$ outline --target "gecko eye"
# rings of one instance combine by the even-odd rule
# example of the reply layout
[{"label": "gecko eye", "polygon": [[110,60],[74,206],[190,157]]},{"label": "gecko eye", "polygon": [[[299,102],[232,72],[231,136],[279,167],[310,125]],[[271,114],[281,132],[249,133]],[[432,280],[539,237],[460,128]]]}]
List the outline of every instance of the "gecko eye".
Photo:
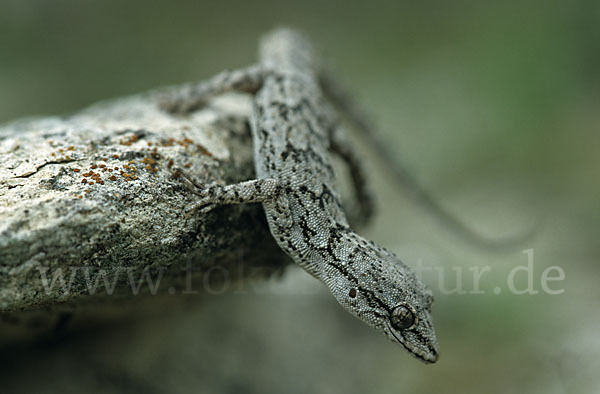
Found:
[{"label": "gecko eye", "polygon": [[415,325],[417,321],[414,310],[408,305],[400,305],[395,308],[392,312],[391,319],[391,323],[394,328],[398,330],[405,330],[411,328]]}]

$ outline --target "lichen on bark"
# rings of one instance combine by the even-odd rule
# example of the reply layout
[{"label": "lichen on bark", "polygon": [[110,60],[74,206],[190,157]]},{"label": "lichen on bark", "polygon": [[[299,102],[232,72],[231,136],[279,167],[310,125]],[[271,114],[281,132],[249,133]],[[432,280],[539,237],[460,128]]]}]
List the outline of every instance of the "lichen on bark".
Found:
[{"label": "lichen on bark", "polygon": [[[194,276],[200,276],[215,267],[225,270],[232,280],[255,270],[250,268],[263,267],[262,272],[270,273],[281,268],[287,260],[270,236],[262,210],[258,204],[218,208],[207,214],[190,214],[187,208],[194,202],[194,195],[177,176],[177,168],[181,168],[203,182],[229,183],[253,178],[252,144],[248,123],[251,104],[247,97],[231,94],[214,99],[206,108],[184,117],[172,115],[161,110],[155,92],[98,104],[69,116],[20,120],[0,127],[0,314],[55,305],[73,305],[106,296],[106,292],[90,293],[90,280],[100,273],[112,279],[118,274],[114,293],[124,297],[131,296],[131,279],[160,273],[163,278],[159,292],[179,292],[183,274],[182,265],[191,263],[195,267]],[[49,281],[56,272],[61,272],[68,283],[75,270],[68,292],[60,285],[48,290]]]}]

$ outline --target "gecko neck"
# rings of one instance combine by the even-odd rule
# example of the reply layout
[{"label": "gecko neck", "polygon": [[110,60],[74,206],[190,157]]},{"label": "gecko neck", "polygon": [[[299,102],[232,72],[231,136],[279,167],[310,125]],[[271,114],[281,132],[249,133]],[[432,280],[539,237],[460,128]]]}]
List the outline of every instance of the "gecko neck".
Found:
[{"label": "gecko neck", "polygon": [[328,277],[337,275],[339,273],[347,277],[351,276],[352,266],[355,260],[359,258],[363,258],[365,254],[374,244],[358,234],[348,227],[342,225],[330,229],[328,240],[326,245],[315,252],[311,256],[312,263],[316,266],[321,268],[317,274],[317,278],[323,281],[328,280]]}]

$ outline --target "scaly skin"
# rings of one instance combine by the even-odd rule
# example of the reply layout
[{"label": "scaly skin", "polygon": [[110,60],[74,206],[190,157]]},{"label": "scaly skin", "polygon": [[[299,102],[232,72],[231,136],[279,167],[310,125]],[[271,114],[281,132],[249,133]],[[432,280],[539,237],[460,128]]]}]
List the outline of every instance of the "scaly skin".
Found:
[{"label": "scaly skin", "polygon": [[[243,91],[254,95],[254,109],[251,122],[255,155],[256,180],[224,186],[214,184],[194,186],[195,192],[201,196],[197,205],[206,211],[218,205],[254,202],[262,202],[272,234],[281,248],[301,267],[325,284],[340,304],[349,312],[402,346],[422,361],[430,363],[437,361],[439,351],[431,318],[432,295],[409,268],[393,253],[363,238],[351,229],[341,204],[331,163],[331,152],[346,152],[346,159],[353,155],[347,144],[335,137],[340,130],[335,112],[322,93],[319,83],[319,67],[310,44],[296,32],[281,28],[266,36],[261,43],[260,63],[247,69],[223,73],[208,81],[194,87],[186,94],[165,101],[165,108],[176,113],[186,113],[201,107],[211,96],[230,90]],[[353,180],[359,182],[365,177],[356,175]],[[353,171],[361,171],[355,164]],[[357,184],[359,191],[364,185]],[[364,198],[363,205],[369,205]]]}]

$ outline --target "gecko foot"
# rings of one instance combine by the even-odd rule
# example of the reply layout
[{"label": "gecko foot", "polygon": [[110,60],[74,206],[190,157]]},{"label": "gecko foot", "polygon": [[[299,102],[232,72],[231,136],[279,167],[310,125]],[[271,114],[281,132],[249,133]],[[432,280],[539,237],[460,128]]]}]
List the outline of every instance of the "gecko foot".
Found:
[{"label": "gecko foot", "polygon": [[201,214],[205,214],[217,207],[217,204],[212,203],[209,201],[201,200],[194,203],[190,206],[186,207],[185,214],[186,218],[190,218],[194,216],[199,213]]}]

